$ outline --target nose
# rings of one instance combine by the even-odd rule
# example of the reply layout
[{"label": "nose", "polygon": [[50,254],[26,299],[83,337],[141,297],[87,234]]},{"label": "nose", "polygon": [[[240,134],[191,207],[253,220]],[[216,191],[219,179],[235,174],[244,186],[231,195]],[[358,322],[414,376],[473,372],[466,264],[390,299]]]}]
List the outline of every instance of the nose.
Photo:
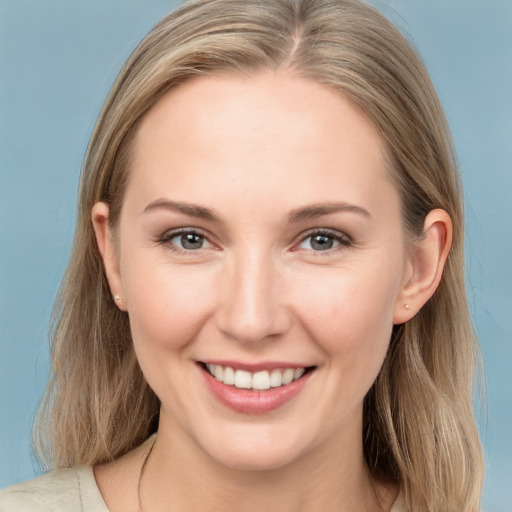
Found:
[{"label": "nose", "polygon": [[289,329],[291,322],[290,312],[284,299],[284,280],[283,273],[278,263],[272,260],[268,253],[259,253],[246,251],[244,255],[236,258],[224,270],[222,277],[222,285],[219,289],[221,294],[221,306],[217,313],[217,326],[225,335],[242,343],[251,343],[274,339],[282,335]]}]

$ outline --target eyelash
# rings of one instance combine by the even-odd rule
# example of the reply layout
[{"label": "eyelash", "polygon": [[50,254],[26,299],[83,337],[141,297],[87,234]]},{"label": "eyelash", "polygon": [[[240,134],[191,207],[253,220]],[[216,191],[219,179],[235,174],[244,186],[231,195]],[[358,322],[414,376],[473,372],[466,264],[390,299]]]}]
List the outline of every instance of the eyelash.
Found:
[{"label": "eyelash", "polygon": [[182,228],[164,233],[159,239],[159,243],[166,245],[167,249],[175,253],[187,255],[192,255],[198,251],[190,249],[189,250],[180,248],[174,244],[171,243],[172,240],[178,237],[189,234],[196,235],[200,237],[209,244],[215,247],[215,245],[208,241],[208,237],[202,232],[196,228]]},{"label": "eyelash", "polygon": [[[292,250],[300,250],[299,245],[316,236],[322,236],[331,239],[340,245],[324,250],[318,250],[310,249],[314,254],[321,255],[328,255],[338,250],[351,246],[353,242],[347,235],[336,231],[322,228],[317,228],[308,232],[301,237],[298,243],[295,243]],[[186,234],[196,235],[200,237],[211,246],[216,247],[213,243],[209,241],[207,235],[196,228],[182,228],[164,233],[157,242],[166,245],[167,249],[175,253],[189,255],[197,253],[202,247],[197,250],[191,249],[188,250],[180,248],[176,245],[170,242],[174,239]]]},{"label": "eyelash", "polygon": [[[353,241],[347,235],[340,232],[323,228],[317,228],[313,230],[306,233],[300,240],[299,244],[296,244],[295,247],[316,236],[322,236],[333,240],[340,245],[324,250],[317,250],[311,249],[315,255],[329,255],[338,250],[352,246]],[[297,248],[296,250],[301,250]]]}]

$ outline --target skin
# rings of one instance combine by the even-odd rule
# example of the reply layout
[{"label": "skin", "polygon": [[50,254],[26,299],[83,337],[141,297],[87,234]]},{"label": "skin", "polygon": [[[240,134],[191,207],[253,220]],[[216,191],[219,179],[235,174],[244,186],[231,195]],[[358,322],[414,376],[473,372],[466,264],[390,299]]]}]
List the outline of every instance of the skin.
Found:
[{"label": "skin", "polygon": [[[398,492],[394,486],[372,480],[365,470],[362,445],[362,404],[384,361],[393,325],[409,321],[436,290],[450,245],[452,225],[446,212],[434,209],[426,218],[423,243],[412,245],[403,232],[399,195],[386,168],[382,141],[374,125],[346,99],[323,85],[282,72],[264,72],[248,78],[230,76],[200,77],[171,90],[145,117],[135,138],[131,173],[115,238],[108,226],[108,204],[97,203],[91,214],[112,293],[123,298],[117,305],[129,314],[135,350],[144,374],[162,403],[157,441],[145,468],[140,491],[145,510],[158,511],[166,509],[216,511],[236,506],[236,510],[324,511],[389,510]],[[246,362],[285,361],[316,368],[299,395],[275,411],[258,415],[241,414],[222,406],[206,387],[197,361],[224,359]],[[111,512],[139,510],[137,487],[147,445],[114,462],[94,468],[99,487]],[[184,250],[178,228],[193,228],[204,240],[202,248]],[[315,229],[327,230],[328,251],[312,245]],[[161,206],[162,201],[192,204],[196,209],[187,211]],[[215,219],[196,216],[199,207],[213,212]],[[312,215],[311,205],[327,205],[321,215]]]}]

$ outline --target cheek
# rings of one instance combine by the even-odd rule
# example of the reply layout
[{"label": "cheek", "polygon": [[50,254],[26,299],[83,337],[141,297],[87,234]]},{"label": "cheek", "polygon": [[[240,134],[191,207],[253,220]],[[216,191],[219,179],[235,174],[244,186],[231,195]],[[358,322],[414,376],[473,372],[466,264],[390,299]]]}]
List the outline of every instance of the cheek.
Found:
[{"label": "cheek", "polygon": [[301,317],[302,323],[311,336],[324,352],[331,363],[343,368],[350,373],[360,372],[378,373],[388,347],[393,325],[393,314],[397,291],[397,278],[393,269],[372,272],[367,269],[342,269],[326,273],[325,277],[316,280],[316,286],[311,286],[311,280],[301,282],[300,290],[295,290],[294,295],[301,298],[297,306],[297,315]]},{"label": "cheek", "polygon": [[[188,371],[190,359],[191,346],[210,315],[211,307],[211,298],[207,290],[215,290],[214,286],[208,284],[208,276],[199,271],[192,272],[148,259],[133,257],[125,268],[123,285],[130,317],[130,324],[134,346],[139,364],[148,383],[165,406],[178,410],[186,410],[186,405],[195,399],[190,393],[193,388],[191,384],[192,372]],[[179,388],[181,393],[171,392]]]},{"label": "cheek", "polygon": [[193,273],[186,267],[172,267],[161,262],[148,261],[147,259],[134,257],[127,268],[122,269],[123,275],[128,277],[123,284],[129,311],[132,334],[136,347],[147,346],[163,350],[175,350],[183,348],[195,336],[210,314],[212,299],[211,294],[215,287],[210,284],[209,274],[197,268]]}]

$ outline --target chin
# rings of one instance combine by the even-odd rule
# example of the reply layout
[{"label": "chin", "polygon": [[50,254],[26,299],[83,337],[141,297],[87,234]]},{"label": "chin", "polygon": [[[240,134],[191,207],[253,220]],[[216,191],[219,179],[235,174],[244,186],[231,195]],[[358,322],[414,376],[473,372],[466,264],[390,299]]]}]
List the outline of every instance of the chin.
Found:
[{"label": "chin", "polygon": [[284,452],[277,447],[272,450],[259,450],[249,449],[231,450],[227,453],[219,454],[210,454],[218,463],[230,469],[241,471],[253,472],[278,470],[290,464],[298,458],[298,454],[294,453]]},{"label": "chin", "polygon": [[[307,443],[292,436],[281,436],[268,432],[266,436],[256,435],[257,434],[240,436],[226,435],[223,442],[214,442],[208,447],[203,447],[210,457],[219,464],[227,468],[243,471],[268,471],[277,470],[289,465],[304,456],[307,451]],[[231,440],[227,446],[226,442],[227,439]]]}]

